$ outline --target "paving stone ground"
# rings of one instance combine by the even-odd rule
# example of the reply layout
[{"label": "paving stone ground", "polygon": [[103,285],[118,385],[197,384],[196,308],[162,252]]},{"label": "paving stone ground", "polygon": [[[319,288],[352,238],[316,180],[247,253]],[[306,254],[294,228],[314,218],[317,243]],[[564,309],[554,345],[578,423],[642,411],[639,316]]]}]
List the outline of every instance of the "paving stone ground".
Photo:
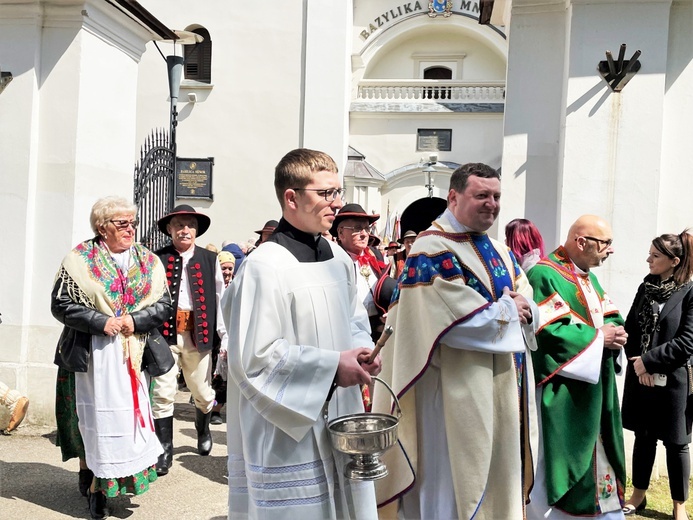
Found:
[{"label": "paving stone ground", "polygon": [[[150,519],[223,520],[227,518],[227,505],[226,424],[211,426],[214,444],[211,454],[204,458],[196,453],[196,432],[194,426],[194,407],[188,403],[191,394],[180,391],[177,396],[174,418],[174,464],[169,473],[152,484],[149,491],[139,496],[117,497],[108,501],[112,518],[123,519],[133,517]],[[59,448],[55,446],[55,429],[30,425],[23,425],[9,436],[0,435],[0,519],[40,519],[44,520],[79,518],[90,518],[86,499],[79,492],[77,484],[78,460],[62,462]]]}]

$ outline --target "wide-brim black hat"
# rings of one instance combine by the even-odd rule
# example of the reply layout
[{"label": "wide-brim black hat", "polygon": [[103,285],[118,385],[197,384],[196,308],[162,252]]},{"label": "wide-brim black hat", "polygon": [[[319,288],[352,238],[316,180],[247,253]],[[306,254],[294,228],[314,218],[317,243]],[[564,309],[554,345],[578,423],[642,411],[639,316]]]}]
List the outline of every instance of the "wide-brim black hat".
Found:
[{"label": "wide-brim black hat", "polygon": [[373,290],[373,295],[374,303],[382,313],[387,312],[396,287],[397,287],[397,280],[388,276],[382,276],[376,284]]},{"label": "wide-brim black hat", "polygon": [[170,222],[172,218],[176,216],[191,215],[196,217],[198,225],[196,237],[202,236],[208,229],[211,223],[211,219],[206,215],[197,212],[189,205],[184,204],[175,207],[171,212],[158,220],[157,224],[160,230],[167,236],[171,236],[167,230],[167,226]]},{"label": "wide-brim black hat", "polygon": [[369,224],[372,224],[378,220],[380,216],[379,214],[368,214],[359,204],[353,203],[349,203],[341,208],[335,217],[330,232],[333,236],[337,237],[337,228],[340,222],[349,218],[364,218],[368,220]]},{"label": "wide-brim black hat", "polygon": [[264,232],[270,231],[274,231],[278,225],[278,221],[274,220],[270,220],[265,223],[264,227],[260,230],[256,230],[255,233],[260,235]]},{"label": "wide-brim black hat", "polygon": [[371,247],[378,247],[381,243],[382,242],[380,238],[376,235],[370,234],[369,236],[368,245]]}]

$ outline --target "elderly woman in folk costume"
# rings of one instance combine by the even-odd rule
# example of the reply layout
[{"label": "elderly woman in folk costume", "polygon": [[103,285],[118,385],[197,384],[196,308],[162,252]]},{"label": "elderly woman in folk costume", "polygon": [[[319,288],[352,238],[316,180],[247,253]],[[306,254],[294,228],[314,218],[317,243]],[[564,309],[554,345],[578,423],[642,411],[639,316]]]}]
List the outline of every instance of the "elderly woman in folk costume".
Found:
[{"label": "elderly woman in folk costume", "polygon": [[80,457],[80,491],[87,496],[92,518],[104,518],[109,515],[105,498],[128,492],[138,494],[145,492],[157,476],[154,467],[162,448],[154,432],[147,381],[141,367],[146,338],[171,312],[171,300],[166,286],[164,270],[158,258],[143,246],[134,243],[136,207],[120,197],[106,197],[97,201],[92,208],[90,221],[95,237],[79,244],[65,257],[58,272],[52,294],[51,310],[55,318],[65,325],[57,347],[55,363],[59,366],[56,401],[58,440],[64,459]]}]

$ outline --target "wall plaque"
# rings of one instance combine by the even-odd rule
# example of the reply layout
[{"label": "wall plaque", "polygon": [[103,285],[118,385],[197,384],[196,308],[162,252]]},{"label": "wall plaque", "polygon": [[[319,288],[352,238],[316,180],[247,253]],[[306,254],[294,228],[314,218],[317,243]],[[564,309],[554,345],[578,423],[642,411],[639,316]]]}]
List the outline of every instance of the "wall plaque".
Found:
[{"label": "wall plaque", "polygon": [[176,198],[200,198],[213,200],[212,187],[212,173],[214,162],[214,157],[206,158],[176,158],[176,165],[175,177],[176,189]]},{"label": "wall plaque", "polygon": [[452,129],[418,129],[417,134],[417,151],[451,151],[451,141]]}]

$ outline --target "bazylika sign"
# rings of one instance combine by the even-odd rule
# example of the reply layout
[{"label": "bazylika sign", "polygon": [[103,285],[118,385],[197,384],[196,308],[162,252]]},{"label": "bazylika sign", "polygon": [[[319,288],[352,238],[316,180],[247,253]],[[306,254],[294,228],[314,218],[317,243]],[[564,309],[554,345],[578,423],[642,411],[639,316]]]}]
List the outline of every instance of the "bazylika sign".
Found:
[{"label": "bazylika sign", "polygon": [[413,16],[427,14],[432,18],[439,16],[446,18],[454,13],[463,15],[478,19],[480,12],[479,0],[417,0],[415,1],[407,1],[399,3],[376,16],[360,33],[361,39],[365,41],[375,32],[391,24]]},{"label": "bazylika sign", "polygon": [[212,173],[214,162],[214,158],[177,158],[175,173],[176,198],[202,198],[213,200],[212,187]]}]

